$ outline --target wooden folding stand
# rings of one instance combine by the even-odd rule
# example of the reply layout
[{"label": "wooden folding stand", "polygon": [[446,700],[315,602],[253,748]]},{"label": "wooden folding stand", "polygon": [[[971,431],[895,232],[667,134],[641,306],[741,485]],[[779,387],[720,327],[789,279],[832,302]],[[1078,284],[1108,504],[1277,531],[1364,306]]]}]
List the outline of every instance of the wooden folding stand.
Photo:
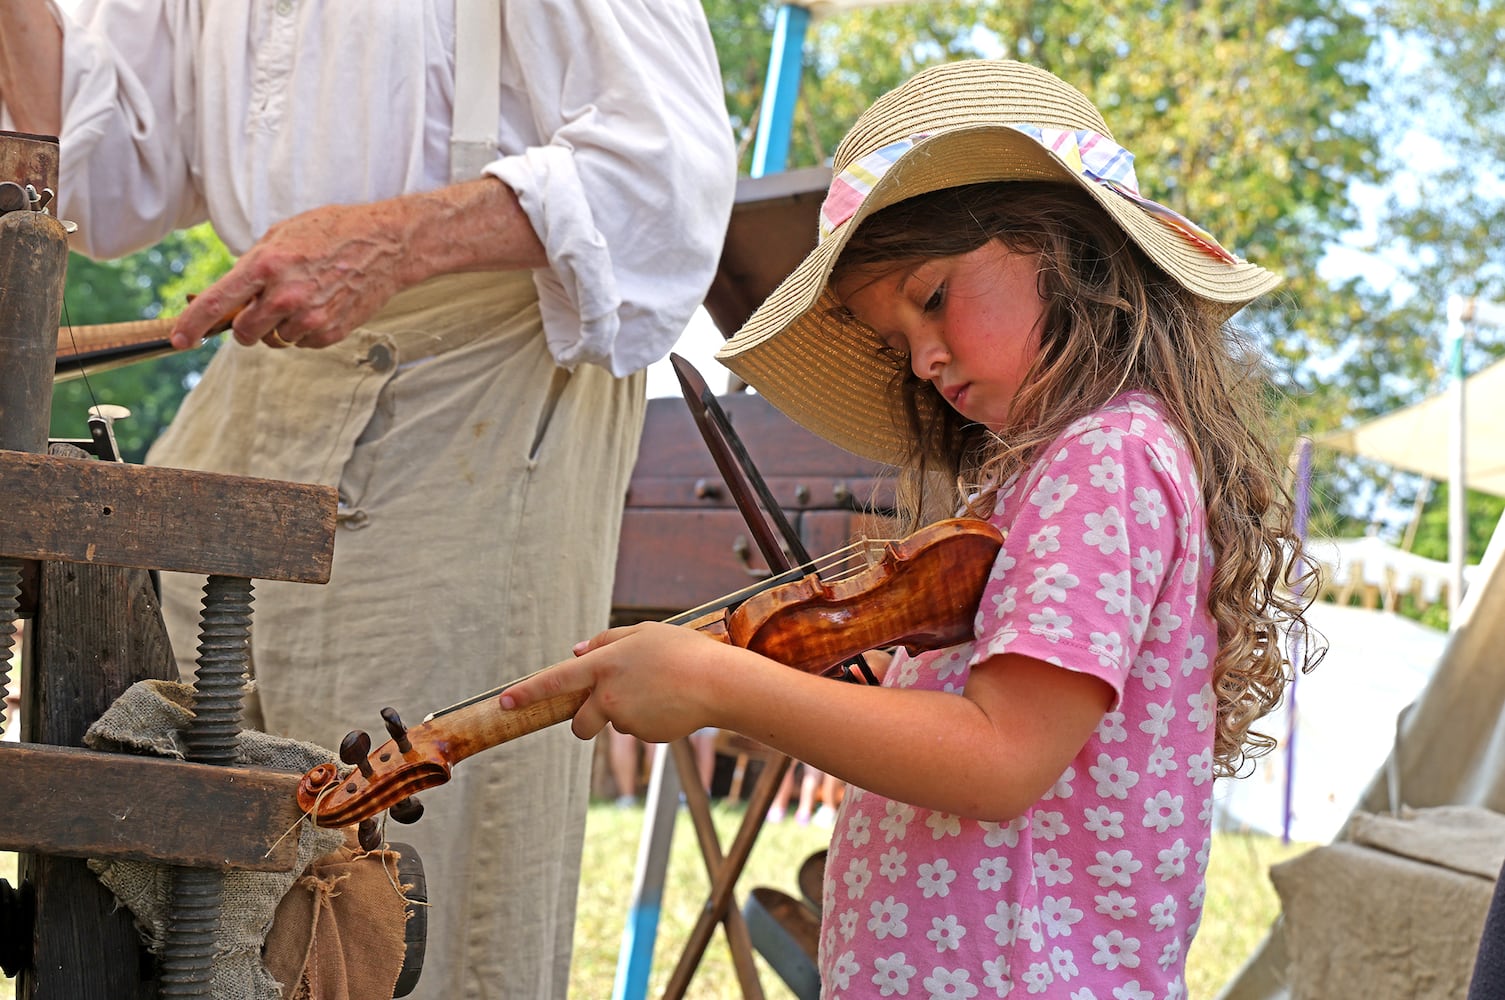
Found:
[{"label": "wooden folding stand", "polygon": [[[21,851],[19,888],[0,883],[0,955],[23,1000],[108,1000],[206,996],[218,916],[218,885],[225,869],[289,872],[296,862],[296,839],[283,836],[300,821],[294,792],[301,775],[233,765],[248,644],[234,642],[236,630],[249,628],[252,578],[325,583],[332,559],[336,496],[328,488],[106,462],[65,444],[66,454],[46,454],[59,311],[67,254],[65,226],[43,209],[56,183],[56,142],[51,138],[0,133],[0,433],[0,670],[9,669],[15,619],[26,619],[21,744],[0,744],[0,850]],[[80,749],[84,731],[125,688],[139,679],[177,676],[148,570],[210,574],[210,590],[229,595],[231,624],[220,626],[224,649],[201,655],[200,674],[215,673],[215,691],[201,678],[188,743],[190,761],[132,757]],[[87,869],[83,858],[145,860],[173,865],[176,885],[189,887],[189,908],[177,904],[161,964],[147,957],[129,917]]]}]

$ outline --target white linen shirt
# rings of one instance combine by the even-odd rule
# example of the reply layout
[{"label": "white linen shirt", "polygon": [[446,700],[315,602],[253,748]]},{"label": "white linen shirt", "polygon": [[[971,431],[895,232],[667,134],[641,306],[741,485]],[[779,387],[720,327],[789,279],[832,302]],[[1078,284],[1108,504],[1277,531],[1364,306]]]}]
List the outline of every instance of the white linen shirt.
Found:
[{"label": "white linen shirt", "polygon": [[[64,30],[63,117],[58,215],[80,225],[74,248],[96,257],[114,257],[150,245],[173,230],[209,219],[232,252],[243,253],[275,222],[320,205],[364,203],[448,184],[453,99],[455,18],[453,0],[81,0],[71,15],[53,8]],[[735,152],[714,48],[696,0],[503,0],[498,158],[484,169],[511,186],[548,253],[550,268],[534,271],[549,349],[561,366],[595,363],[623,376],[667,353],[703,297],[716,265],[736,186]]]}]

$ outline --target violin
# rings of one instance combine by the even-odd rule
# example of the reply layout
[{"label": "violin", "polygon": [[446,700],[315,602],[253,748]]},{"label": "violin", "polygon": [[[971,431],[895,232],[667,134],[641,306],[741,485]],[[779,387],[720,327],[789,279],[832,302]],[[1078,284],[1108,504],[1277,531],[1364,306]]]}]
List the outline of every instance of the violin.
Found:
[{"label": "violin", "polygon": [[[950,519],[933,523],[902,540],[886,543],[877,561],[841,579],[824,579],[816,571],[779,578],[704,613],[690,612],[672,620],[723,642],[751,649],[792,668],[826,676],[866,650],[903,645],[913,653],[952,645],[972,637],[973,618],[1003,538],[998,528],[978,519]],[[433,714],[409,730],[391,707],[380,711],[391,739],[373,753],[366,732],[350,732],[341,743],[340,759],[350,767],[343,776],[335,763],[322,763],[305,773],[297,788],[298,807],[322,827],[339,827],[362,822],[362,844],[377,836],[373,818],[385,809],[398,822],[415,822],[423,811],[413,793],[446,782],[455,764],[483,750],[572,718],[590,692],[568,692],[513,710],[500,706],[504,686]]]}]

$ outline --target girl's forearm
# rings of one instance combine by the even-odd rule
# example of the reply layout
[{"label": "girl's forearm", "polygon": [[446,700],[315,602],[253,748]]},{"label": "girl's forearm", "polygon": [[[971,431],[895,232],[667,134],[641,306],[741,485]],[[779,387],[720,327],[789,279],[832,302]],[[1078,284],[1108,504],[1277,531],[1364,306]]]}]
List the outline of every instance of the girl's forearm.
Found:
[{"label": "girl's forearm", "polygon": [[18,131],[55,136],[61,131],[61,95],[62,31],[46,3],[41,0],[5,0],[0,6],[0,98]]}]

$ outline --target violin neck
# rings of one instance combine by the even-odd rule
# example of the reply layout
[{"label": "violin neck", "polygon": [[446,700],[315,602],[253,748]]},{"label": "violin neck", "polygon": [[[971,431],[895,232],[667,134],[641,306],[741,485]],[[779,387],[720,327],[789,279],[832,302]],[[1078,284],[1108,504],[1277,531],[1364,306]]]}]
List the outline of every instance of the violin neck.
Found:
[{"label": "violin neck", "polygon": [[517,709],[506,709],[500,705],[500,695],[504,688],[483,700],[477,700],[432,717],[411,733],[415,743],[420,739],[430,740],[443,747],[443,755],[452,765],[474,754],[517,738],[571,719],[587,698],[588,691],[566,692]]}]

